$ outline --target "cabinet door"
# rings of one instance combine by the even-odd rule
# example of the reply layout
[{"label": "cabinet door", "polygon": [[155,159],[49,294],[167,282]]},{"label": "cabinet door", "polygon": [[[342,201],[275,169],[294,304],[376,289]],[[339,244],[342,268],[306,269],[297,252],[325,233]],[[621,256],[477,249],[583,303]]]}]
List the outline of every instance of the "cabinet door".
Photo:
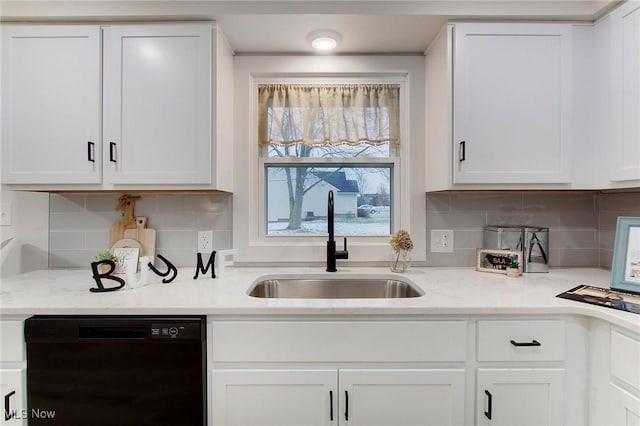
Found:
[{"label": "cabinet door", "polygon": [[285,426],[338,425],[337,397],[338,375],[336,369],[320,370],[301,370],[214,370],[212,374],[212,397],[211,414],[214,425],[227,426]]},{"label": "cabinet door", "polygon": [[612,156],[612,180],[617,181],[635,180],[640,179],[640,32],[640,3],[630,1],[614,11],[610,14],[611,35],[612,105],[611,109],[613,125],[610,152]]},{"label": "cabinet door", "polygon": [[436,425],[462,425],[464,421],[464,389],[465,383],[464,370],[380,370],[376,369],[356,370],[340,370],[339,380],[340,384],[340,422],[346,421],[351,425],[383,426]]},{"label": "cabinet door", "polygon": [[626,391],[614,384],[610,384],[610,388],[612,405],[608,411],[610,415],[609,421],[611,426],[640,426],[640,398],[637,397]]},{"label": "cabinet door", "polygon": [[535,426],[564,425],[564,370],[560,369],[479,369],[477,374],[476,411],[476,425]]},{"label": "cabinet door", "polygon": [[571,127],[571,77],[572,67],[571,26],[562,24],[482,24],[463,23],[455,25],[454,41],[453,152],[454,183],[570,183]]},{"label": "cabinet door", "polygon": [[207,184],[211,183],[212,153],[212,104],[212,28],[208,25],[151,25],[147,26],[115,26],[104,29],[104,116],[103,147],[105,159],[105,182],[119,184]]},{"label": "cabinet door", "polygon": [[7,25],[2,27],[2,120],[2,183],[19,184],[52,184],[99,183],[101,179],[100,128],[100,31],[98,26],[87,26]]},{"label": "cabinet door", "polygon": [[0,425],[27,425],[27,417],[25,391],[24,378],[24,369],[0,369],[0,382],[1,392],[3,399],[3,413],[0,419]]}]

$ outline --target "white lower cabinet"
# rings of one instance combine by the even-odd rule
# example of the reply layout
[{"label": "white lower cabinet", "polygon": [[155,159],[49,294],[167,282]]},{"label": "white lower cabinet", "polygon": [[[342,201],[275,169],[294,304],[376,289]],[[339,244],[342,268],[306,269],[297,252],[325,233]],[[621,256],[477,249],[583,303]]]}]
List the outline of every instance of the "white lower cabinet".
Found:
[{"label": "white lower cabinet", "polygon": [[467,335],[468,322],[461,320],[430,321],[347,318],[331,320],[316,320],[305,318],[294,320],[261,320],[212,320],[209,336],[213,342],[211,355],[211,423],[218,426],[355,425],[380,426],[439,425],[461,425],[465,423]]},{"label": "white lower cabinet", "polygon": [[640,398],[614,384],[610,383],[609,388],[612,397],[611,399],[612,403],[609,409],[611,422],[611,425],[630,426],[640,426]]},{"label": "white lower cabinet", "polygon": [[294,426],[331,425],[330,415],[333,396],[334,419],[337,414],[337,375],[335,369],[295,369],[261,370],[241,369],[243,370],[214,370],[212,374],[212,415],[214,425],[237,426],[243,425],[250,426]]},{"label": "white lower cabinet", "polygon": [[[477,371],[476,382],[476,425],[533,426],[565,425],[565,407],[568,402],[565,397],[565,377],[567,373],[565,362],[568,340],[577,345],[576,335],[578,331],[574,323],[556,319],[506,320],[478,320],[477,360],[481,363]],[[580,364],[580,359],[573,359],[576,365]],[[575,382],[577,388],[580,382]]]},{"label": "white lower cabinet", "polygon": [[26,425],[27,423],[25,374],[25,368],[0,368],[0,382],[1,392],[3,399],[3,413],[0,419],[0,425]]},{"label": "white lower cabinet", "polygon": [[341,424],[379,426],[440,425],[462,425],[464,421],[464,400],[465,374],[463,369],[278,369],[271,370],[256,369],[240,370],[214,370],[212,374],[213,425],[244,426],[274,426],[337,425]]},{"label": "white lower cabinet", "polygon": [[464,407],[465,371],[461,369],[418,369],[412,370],[340,369],[339,374],[339,424],[347,423],[351,425],[407,426],[418,425],[430,426],[459,425],[464,424]]},{"label": "white lower cabinet", "polygon": [[[218,319],[210,321],[209,336],[212,342],[210,357],[210,425],[223,426],[317,425],[418,426],[472,425],[483,426],[538,426],[587,425],[588,351],[587,322],[580,318],[487,316],[480,318],[415,319],[345,318],[322,320],[303,317],[290,319]],[[628,354],[635,343],[621,338],[613,341]],[[633,376],[635,370],[620,369],[620,377]],[[638,413],[632,403],[627,403],[626,413]]]},{"label": "white lower cabinet", "polygon": [[564,425],[564,369],[484,369],[480,368],[477,373],[477,405],[478,409],[476,425],[533,426]]},{"label": "white lower cabinet", "polygon": [[14,318],[0,319],[0,384],[3,408],[0,418],[0,426],[27,425],[26,396],[26,386],[25,347],[23,335],[23,319]]},{"label": "white lower cabinet", "polygon": [[609,349],[610,367],[607,391],[610,401],[607,411],[611,425],[622,426],[640,426],[640,336],[623,331],[616,328],[611,328],[609,339],[610,345]]}]

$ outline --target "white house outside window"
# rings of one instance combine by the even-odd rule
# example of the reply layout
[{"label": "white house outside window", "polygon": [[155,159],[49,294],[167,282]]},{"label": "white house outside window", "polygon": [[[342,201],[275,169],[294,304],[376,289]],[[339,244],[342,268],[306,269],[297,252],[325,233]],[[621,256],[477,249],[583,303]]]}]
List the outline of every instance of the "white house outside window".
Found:
[{"label": "white house outside window", "polygon": [[399,110],[400,85],[396,84],[368,84],[259,84],[258,135],[264,169],[264,228],[266,236],[323,235],[327,232],[326,212],[328,191],[333,190],[335,199],[336,235],[388,235],[393,231],[395,190],[394,185],[398,168],[396,154],[400,141]]}]

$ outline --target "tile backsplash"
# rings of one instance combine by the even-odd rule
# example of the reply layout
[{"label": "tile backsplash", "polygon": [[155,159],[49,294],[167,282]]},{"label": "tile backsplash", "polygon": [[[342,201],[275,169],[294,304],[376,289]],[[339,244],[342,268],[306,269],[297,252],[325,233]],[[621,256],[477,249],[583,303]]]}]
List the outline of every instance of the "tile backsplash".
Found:
[{"label": "tile backsplash", "polygon": [[[426,266],[473,266],[475,262],[475,249],[483,245],[483,226],[488,225],[526,225],[548,227],[550,231],[550,265],[555,266],[599,266],[611,268],[617,216],[640,216],[640,192],[602,193],[593,191],[551,192],[478,192],[426,193],[427,257]],[[157,253],[161,253],[177,266],[195,266],[197,230],[212,230],[214,249],[232,248],[232,194],[211,194],[144,194],[136,204],[135,215],[148,217],[148,227],[157,230]],[[105,249],[108,244],[110,226],[120,219],[120,212],[114,210],[120,194],[50,194],[49,267],[86,267],[97,251]],[[454,229],[454,253],[431,253],[429,249],[431,229]]]},{"label": "tile backsplash", "polygon": [[[201,230],[213,230],[213,249],[230,249],[232,245],[232,194],[211,194],[142,194],[141,199],[136,202],[135,215],[148,217],[147,227],[157,230],[157,251],[177,266],[194,266],[196,262],[196,250],[197,232]],[[92,260],[97,251],[107,248],[109,241],[109,230],[111,225],[120,219],[122,213],[115,210],[120,194],[50,194],[49,253],[49,267],[86,267]]]},{"label": "tile backsplash", "polygon": [[[555,266],[597,266],[610,267],[615,233],[616,217],[620,215],[640,216],[640,192],[618,193],[576,192],[485,192],[429,193],[426,197],[427,235],[428,252],[426,266],[471,266],[475,264],[475,249],[483,245],[483,226],[488,225],[526,225],[548,227],[550,244],[550,265]],[[431,229],[454,229],[454,253],[431,253],[429,249]]]}]

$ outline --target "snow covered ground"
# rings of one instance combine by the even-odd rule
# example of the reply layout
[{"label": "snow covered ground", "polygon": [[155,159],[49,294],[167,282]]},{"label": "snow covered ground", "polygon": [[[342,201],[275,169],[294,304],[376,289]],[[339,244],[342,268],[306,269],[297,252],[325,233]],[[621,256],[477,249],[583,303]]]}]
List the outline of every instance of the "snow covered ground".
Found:
[{"label": "snow covered ground", "polygon": [[[336,218],[334,222],[335,236],[370,235],[390,235],[390,211],[389,207],[375,206],[376,213],[367,218],[362,217],[349,219]],[[327,220],[323,220],[303,221],[301,229],[297,230],[286,230],[288,223],[284,222],[274,223],[268,223],[268,235],[327,235]]]}]

